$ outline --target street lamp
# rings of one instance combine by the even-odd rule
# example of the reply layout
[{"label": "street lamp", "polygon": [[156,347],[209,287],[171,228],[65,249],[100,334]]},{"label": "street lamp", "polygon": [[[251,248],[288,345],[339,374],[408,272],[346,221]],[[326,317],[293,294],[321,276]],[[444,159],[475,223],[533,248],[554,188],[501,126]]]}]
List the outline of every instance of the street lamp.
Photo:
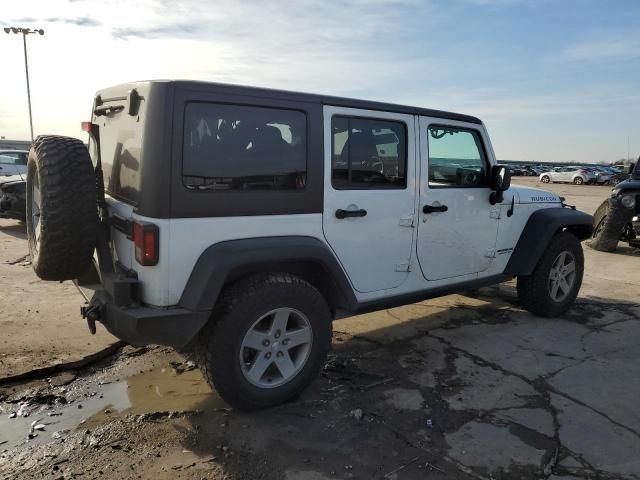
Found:
[{"label": "street lamp", "polygon": [[5,33],[9,34],[12,33],[16,34],[21,33],[23,36],[24,58],[25,62],[25,70],[26,76],[27,90],[29,113],[30,128],[31,136],[32,143],[34,138],[33,131],[33,127],[31,105],[30,92],[29,77],[28,66],[27,53],[26,36],[29,34],[35,34],[44,35],[44,29],[35,29],[16,27],[5,27],[4,29]]}]

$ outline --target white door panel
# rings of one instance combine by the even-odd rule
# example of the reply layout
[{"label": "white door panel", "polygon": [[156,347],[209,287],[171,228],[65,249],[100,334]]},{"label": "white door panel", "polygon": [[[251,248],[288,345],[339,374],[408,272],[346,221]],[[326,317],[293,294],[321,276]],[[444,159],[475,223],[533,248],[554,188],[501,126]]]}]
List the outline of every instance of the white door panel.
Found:
[{"label": "white door panel", "polygon": [[[415,200],[415,166],[416,158],[414,117],[410,115],[326,106],[324,110],[325,154],[325,188],[323,222],[324,235],[358,292],[369,292],[395,288],[403,283],[408,275],[414,230]],[[406,139],[406,188],[370,188],[363,184],[358,185],[357,189],[352,186],[341,186],[335,189],[332,180],[334,160],[337,168],[341,161],[338,151],[335,160],[332,149],[333,142],[332,116],[349,117],[357,119],[403,122]],[[373,164],[380,164],[386,177],[385,157],[389,152],[387,147],[378,149],[379,156]],[[340,218],[335,213],[340,210],[351,212],[360,211],[359,216]],[[347,132],[353,132],[352,127],[348,127]]]},{"label": "white door panel", "polygon": [[[454,129],[459,127],[470,140],[475,137],[465,129],[476,131],[477,140],[481,140],[484,147],[480,149],[486,173],[490,170],[489,157],[493,152],[481,126],[472,126],[458,122],[420,117],[420,165],[421,169],[420,190],[417,254],[424,277],[430,281],[456,277],[482,272],[488,269],[495,254],[500,205],[492,206],[489,201],[491,192],[488,186],[472,186],[476,183],[483,183],[475,175],[474,164],[464,166],[465,158],[461,158],[459,164],[450,159],[434,158],[433,165],[429,165],[429,125],[445,125]],[[461,140],[450,140],[452,146],[460,148]],[[432,212],[423,212],[424,206],[435,207]],[[442,138],[449,138],[446,133]]]}]

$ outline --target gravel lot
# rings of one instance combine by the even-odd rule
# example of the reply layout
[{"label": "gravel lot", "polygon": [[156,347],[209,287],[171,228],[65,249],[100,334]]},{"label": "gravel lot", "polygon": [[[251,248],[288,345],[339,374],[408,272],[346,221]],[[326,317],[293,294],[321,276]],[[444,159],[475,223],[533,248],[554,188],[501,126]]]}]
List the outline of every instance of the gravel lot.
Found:
[{"label": "gravel lot", "polygon": [[[519,307],[512,282],[480,291],[473,297],[454,295],[335,322],[334,350],[322,375],[296,402],[257,414],[241,414],[229,409],[185,359],[165,348],[134,349],[129,347],[85,368],[61,369],[52,375],[11,383],[0,381],[0,479],[91,478],[263,479],[318,480],[338,478],[435,479],[509,479],[640,478],[640,350],[640,251],[624,248],[610,255],[585,248],[586,275],[577,305],[561,319],[539,319]],[[116,341],[103,331],[92,338],[78,314],[80,299],[71,286],[39,282],[28,265],[6,264],[27,254],[23,227],[17,222],[0,219],[0,329],[0,378],[61,362],[76,361]],[[545,185],[567,198],[567,202],[591,214],[610,191],[606,186]],[[514,183],[536,186],[535,178],[515,178]],[[30,416],[8,418],[22,407]]]}]

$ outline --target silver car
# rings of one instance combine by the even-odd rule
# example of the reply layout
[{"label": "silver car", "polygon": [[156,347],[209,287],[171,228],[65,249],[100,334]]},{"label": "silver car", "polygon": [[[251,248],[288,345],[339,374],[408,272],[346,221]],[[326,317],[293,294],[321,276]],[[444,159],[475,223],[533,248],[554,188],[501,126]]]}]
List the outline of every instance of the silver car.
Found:
[{"label": "silver car", "polygon": [[560,182],[567,183],[572,183],[579,185],[595,182],[596,180],[596,175],[584,168],[570,167],[556,167],[552,170],[540,174],[539,179],[542,183]]}]

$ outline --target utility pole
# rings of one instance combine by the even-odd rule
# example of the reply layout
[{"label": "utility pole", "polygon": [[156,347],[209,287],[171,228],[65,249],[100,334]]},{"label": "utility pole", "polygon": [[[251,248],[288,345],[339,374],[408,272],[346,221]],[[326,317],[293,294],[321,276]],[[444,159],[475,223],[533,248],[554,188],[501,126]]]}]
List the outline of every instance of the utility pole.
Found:
[{"label": "utility pole", "polygon": [[44,29],[34,29],[18,27],[5,27],[3,31],[8,34],[12,33],[16,34],[21,33],[23,36],[23,44],[25,68],[27,91],[29,115],[31,141],[33,142],[34,138],[33,127],[32,113],[30,93],[30,89],[28,65],[28,61],[26,37],[29,34],[35,34],[44,35]]}]

